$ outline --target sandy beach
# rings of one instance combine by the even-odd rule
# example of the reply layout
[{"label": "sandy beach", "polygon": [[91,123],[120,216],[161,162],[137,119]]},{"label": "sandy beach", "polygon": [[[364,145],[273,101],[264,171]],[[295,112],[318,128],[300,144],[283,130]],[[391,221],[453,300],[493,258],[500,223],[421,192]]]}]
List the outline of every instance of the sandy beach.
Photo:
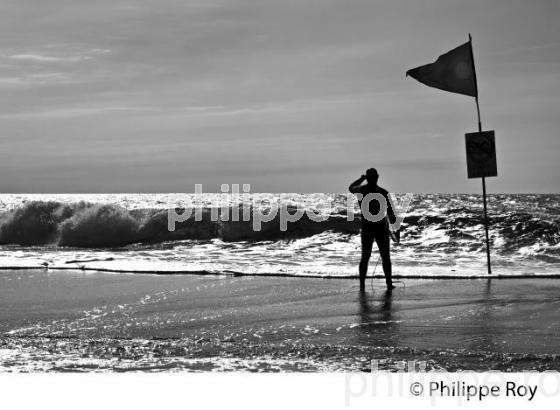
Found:
[{"label": "sandy beach", "polygon": [[387,295],[380,280],[368,281],[367,292],[359,293],[356,280],[220,276],[115,274],[72,271],[2,271],[0,277],[0,370],[5,371],[185,371],[222,371],[233,370],[256,371],[369,371],[371,359],[378,359],[380,369],[397,370],[403,360],[425,361],[428,369],[465,370],[499,370],[510,371],[559,369],[560,281],[552,279],[436,280],[401,280],[392,295]]}]

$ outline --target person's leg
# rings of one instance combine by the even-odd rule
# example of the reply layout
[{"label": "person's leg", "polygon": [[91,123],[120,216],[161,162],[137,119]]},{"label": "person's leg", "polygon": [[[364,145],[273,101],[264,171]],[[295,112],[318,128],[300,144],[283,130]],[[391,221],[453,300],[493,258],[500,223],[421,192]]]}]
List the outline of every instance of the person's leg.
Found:
[{"label": "person's leg", "polygon": [[387,289],[393,289],[392,280],[392,266],[390,256],[390,240],[389,231],[382,231],[376,232],[375,238],[380,254],[382,261],[382,265],[386,281]]},{"label": "person's leg", "polygon": [[369,260],[371,255],[374,238],[373,232],[363,227],[362,226],[361,237],[362,253],[359,268],[360,289],[365,291],[365,281],[366,279]]}]

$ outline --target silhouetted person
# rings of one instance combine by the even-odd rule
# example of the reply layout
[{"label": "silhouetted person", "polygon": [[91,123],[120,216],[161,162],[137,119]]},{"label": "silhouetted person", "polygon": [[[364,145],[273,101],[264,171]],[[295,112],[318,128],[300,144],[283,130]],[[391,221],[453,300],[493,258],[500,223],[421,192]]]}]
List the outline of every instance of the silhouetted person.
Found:
[{"label": "silhouetted person", "polygon": [[[387,190],[377,185],[379,176],[376,169],[370,168],[358,179],[349,186],[350,193],[359,194],[358,199],[362,213],[362,223],[361,234],[362,254],[359,268],[360,290],[365,290],[365,282],[367,274],[368,265],[372,250],[373,242],[376,242],[381,256],[383,269],[385,276],[387,288],[390,292],[394,287],[392,281],[392,268],[390,256],[390,233],[387,215],[391,224],[395,223],[396,219],[390,198]],[[386,209],[382,207],[379,200],[381,197],[385,199]],[[362,185],[365,180],[368,184]]]}]

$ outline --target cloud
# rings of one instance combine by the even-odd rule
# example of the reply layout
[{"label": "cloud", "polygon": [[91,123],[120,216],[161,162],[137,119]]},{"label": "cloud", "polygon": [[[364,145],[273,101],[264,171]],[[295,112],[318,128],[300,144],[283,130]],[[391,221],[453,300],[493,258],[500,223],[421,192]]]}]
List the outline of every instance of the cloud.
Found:
[{"label": "cloud", "polygon": [[69,51],[67,46],[47,45],[42,48],[50,50],[49,52],[35,51],[24,51],[8,54],[4,54],[4,57],[14,62],[45,64],[56,63],[78,63],[91,60],[102,55],[110,54],[111,50],[102,48],[92,48],[80,50],[76,54],[75,50]]},{"label": "cloud", "polygon": [[42,86],[60,84],[68,84],[73,82],[72,76],[70,74],[62,72],[43,72],[39,73],[23,74],[18,76],[4,77],[0,77],[0,87],[4,86],[7,87],[23,87]]},{"label": "cloud", "polygon": [[99,69],[99,65],[83,66],[81,63],[95,60],[113,51],[105,48],[79,48],[75,46],[50,44],[46,44],[38,49],[42,51],[24,51],[16,52],[12,49],[8,52],[0,53],[0,68],[4,75],[0,77],[0,87],[20,87],[24,89],[28,87],[67,84],[75,84],[84,83],[94,78]]},{"label": "cloud", "polygon": [[[321,111],[343,105],[357,103],[368,97],[367,95],[350,95],[330,98],[316,99],[306,99],[290,101],[278,101],[257,105],[214,105],[204,106],[194,105],[183,107],[136,105],[127,105],[117,106],[113,105],[85,106],[77,106],[73,105],[1,115],[2,118],[67,118],[106,114],[132,112],[148,112],[159,113],[165,117],[226,117],[249,116],[263,114],[302,113],[313,111]],[[36,75],[25,78],[7,78],[5,83],[23,84],[27,81],[47,81],[57,78],[57,73],[50,73],[42,75]],[[0,77],[0,85],[4,81]]]},{"label": "cloud", "polygon": [[135,106],[100,106],[98,107],[60,107],[48,109],[24,112],[14,113],[1,115],[0,118],[11,119],[35,118],[52,119],[65,119],[77,117],[91,116],[116,113],[137,112],[156,112],[160,110],[158,107]]},{"label": "cloud", "polygon": [[83,55],[63,57],[58,57],[46,55],[36,54],[14,54],[7,57],[13,60],[26,61],[41,63],[75,63],[92,59],[92,56]]},{"label": "cloud", "polygon": [[[245,105],[237,105],[225,106],[221,105],[211,106],[188,106],[183,109],[189,114],[205,116],[239,116],[256,114],[279,113],[291,112],[292,113],[301,113],[307,111],[321,111],[325,109],[334,108],[343,105],[355,104],[366,100],[372,97],[373,93],[364,93],[360,94],[345,95],[330,97],[281,101],[273,101],[261,104]],[[184,115],[183,110],[179,110],[177,114]]]},{"label": "cloud", "polygon": [[0,86],[19,86],[25,83],[21,77],[0,77]]}]

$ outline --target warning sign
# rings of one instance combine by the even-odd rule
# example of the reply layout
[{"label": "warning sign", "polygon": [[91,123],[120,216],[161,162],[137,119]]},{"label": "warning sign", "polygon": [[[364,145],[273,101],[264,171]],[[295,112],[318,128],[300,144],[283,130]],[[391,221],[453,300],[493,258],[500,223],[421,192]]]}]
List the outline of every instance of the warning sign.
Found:
[{"label": "warning sign", "polygon": [[466,148],[467,164],[468,178],[493,177],[497,176],[497,167],[495,143],[495,135],[494,131],[482,131],[484,132],[469,133],[465,134],[466,140]]}]

